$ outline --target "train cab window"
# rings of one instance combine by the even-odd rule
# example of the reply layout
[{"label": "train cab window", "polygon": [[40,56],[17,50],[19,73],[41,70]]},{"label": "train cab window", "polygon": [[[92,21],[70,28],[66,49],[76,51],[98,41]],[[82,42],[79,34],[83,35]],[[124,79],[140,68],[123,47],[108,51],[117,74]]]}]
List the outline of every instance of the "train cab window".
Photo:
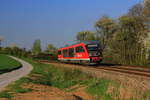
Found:
[{"label": "train cab window", "polygon": [[74,57],[74,48],[70,48],[69,51],[69,57]]},{"label": "train cab window", "polygon": [[63,57],[68,57],[68,50],[66,49],[64,50],[63,51]]},{"label": "train cab window", "polygon": [[77,48],[76,46],[76,53],[79,53],[84,52],[84,48],[82,46],[78,46]]},{"label": "train cab window", "polygon": [[61,55],[61,51],[58,51],[58,55]]}]

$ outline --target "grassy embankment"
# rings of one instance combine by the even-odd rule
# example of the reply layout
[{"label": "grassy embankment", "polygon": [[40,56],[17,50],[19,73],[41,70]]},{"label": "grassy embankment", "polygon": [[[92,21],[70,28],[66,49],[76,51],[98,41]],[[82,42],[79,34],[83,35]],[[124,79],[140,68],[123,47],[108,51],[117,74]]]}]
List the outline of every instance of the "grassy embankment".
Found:
[{"label": "grassy embankment", "polygon": [[[0,93],[0,97],[2,98],[2,97],[11,99],[12,95],[16,93],[24,93],[32,91],[32,89],[28,88],[22,88],[21,85],[25,83],[29,83],[40,84],[46,85],[58,88],[63,90],[67,92],[73,91],[81,87],[85,87],[85,92],[86,92],[94,96],[95,98],[95,100],[150,100],[150,95],[148,91],[146,90],[132,88],[131,86],[127,86],[120,83],[109,80],[103,79],[97,79],[93,77],[92,76],[82,72],[78,69],[71,70],[66,68],[61,68],[58,66],[48,65],[46,64],[36,63],[31,60],[28,60],[34,67],[33,71],[31,73],[28,77],[25,77],[17,81],[13,84],[9,86],[8,86],[7,90],[4,91]],[[69,87],[75,86],[75,85],[79,86],[75,88],[71,88]]]},{"label": "grassy embankment", "polygon": [[21,63],[5,55],[1,54],[0,55],[0,74],[11,71],[17,69],[21,67]]}]

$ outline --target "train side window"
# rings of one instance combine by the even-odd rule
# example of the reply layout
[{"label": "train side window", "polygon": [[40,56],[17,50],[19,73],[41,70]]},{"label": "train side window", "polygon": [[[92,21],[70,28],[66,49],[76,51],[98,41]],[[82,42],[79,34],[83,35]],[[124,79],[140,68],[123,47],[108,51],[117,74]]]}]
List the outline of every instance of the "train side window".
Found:
[{"label": "train side window", "polygon": [[69,57],[74,57],[74,48],[70,48],[69,51]]},{"label": "train side window", "polygon": [[84,52],[84,48],[82,46],[78,46],[77,48],[76,46],[76,52],[79,53]]},{"label": "train side window", "polygon": [[61,55],[61,51],[58,51],[58,55]]},{"label": "train side window", "polygon": [[68,50],[66,49],[64,50],[63,51],[63,57],[68,57]]}]

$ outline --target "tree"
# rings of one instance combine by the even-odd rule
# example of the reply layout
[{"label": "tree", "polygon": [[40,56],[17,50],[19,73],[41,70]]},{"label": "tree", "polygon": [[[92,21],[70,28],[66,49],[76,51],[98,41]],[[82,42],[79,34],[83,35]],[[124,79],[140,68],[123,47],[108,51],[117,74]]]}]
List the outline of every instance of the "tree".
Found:
[{"label": "tree", "polygon": [[150,0],[144,0],[144,4],[143,13],[145,20],[145,24],[147,24],[150,29]]},{"label": "tree", "polygon": [[143,10],[143,5],[141,3],[137,3],[139,4],[135,4],[131,9],[130,8],[128,14],[126,15],[131,16],[142,16]]},{"label": "tree", "polygon": [[11,50],[11,54],[14,55],[18,55],[20,53],[20,49],[17,45],[16,43],[11,43],[10,46]]},{"label": "tree", "polygon": [[148,17],[150,17],[150,0],[144,0],[144,7],[143,14]]},{"label": "tree", "polygon": [[17,48],[18,47],[16,43],[11,43],[10,46],[12,48]]},{"label": "tree", "polygon": [[52,44],[48,44],[45,50],[45,53],[50,54],[54,54],[58,51],[57,50]]},{"label": "tree", "polygon": [[4,48],[3,49],[3,53],[6,54],[11,54],[12,50],[10,47],[6,47]]},{"label": "tree", "polygon": [[4,39],[4,38],[0,36],[0,49],[2,47],[1,43]]},{"label": "tree", "polygon": [[79,40],[81,41],[90,40],[95,40],[94,33],[89,31],[85,31],[81,32],[78,32],[76,37],[78,41]]},{"label": "tree", "polygon": [[108,45],[108,44],[111,40],[112,37],[116,30],[116,25],[114,21],[108,17],[106,16],[101,17],[96,23],[95,26],[97,33],[97,34],[96,38],[101,41],[100,42],[101,46],[103,52],[104,50]]},{"label": "tree", "polygon": [[33,44],[32,51],[33,56],[34,55],[38,55],[41,51],[41,41],[39,40],[35,40]]},{"label": "tree", "polygon": [[142,21],[141,17],[125,16],[121,16],[119,19],[119,24],[118,22],[119,28],[117,32],[114,36],[111,47],[113,51],[114,52],[118,54],[118,59],[121,64],[137,64],[142,63],[143,60],[145,55],[144,54],[143,49],[144,51],[143,46],[143,39],[145,38],[146,34],[145,29],[146,31],[145,26],[143,20]]}]

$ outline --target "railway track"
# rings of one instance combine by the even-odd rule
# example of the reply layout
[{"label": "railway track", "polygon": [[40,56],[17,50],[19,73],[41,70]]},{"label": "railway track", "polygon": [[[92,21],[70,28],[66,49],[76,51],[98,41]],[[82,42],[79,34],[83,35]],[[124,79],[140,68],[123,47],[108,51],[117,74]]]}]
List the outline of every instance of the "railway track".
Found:
[{"label": "railway track", "polygon": [[117,72],[129,74],[141,76],[148,77],[150,78],[150,72],[148,69],[147,71],[145,70],[136,69],[135,67],[135,69],[131,68],[133,69],[129,68],[115,67],[99,67],[96,69],[103,69],[104,70]]},{"label": "railway track", "polygon": [[[77,66],[86,67],[84,66],[89,67],[91,67],[96,69],[109,71],[113,72],[117,72],[122,73],[133,75],[141,76],[145,77],[150,78],[150,68],[149,67],[145,67],[133,66],[125,66],[111,65],[107,66],[109,65],[102,64],[104,65],[91,66],[83,65],[79,65]],[[39,62],[48,63],[61,63],[56,61],[49,62],[51,61],[41,61]]]}]

